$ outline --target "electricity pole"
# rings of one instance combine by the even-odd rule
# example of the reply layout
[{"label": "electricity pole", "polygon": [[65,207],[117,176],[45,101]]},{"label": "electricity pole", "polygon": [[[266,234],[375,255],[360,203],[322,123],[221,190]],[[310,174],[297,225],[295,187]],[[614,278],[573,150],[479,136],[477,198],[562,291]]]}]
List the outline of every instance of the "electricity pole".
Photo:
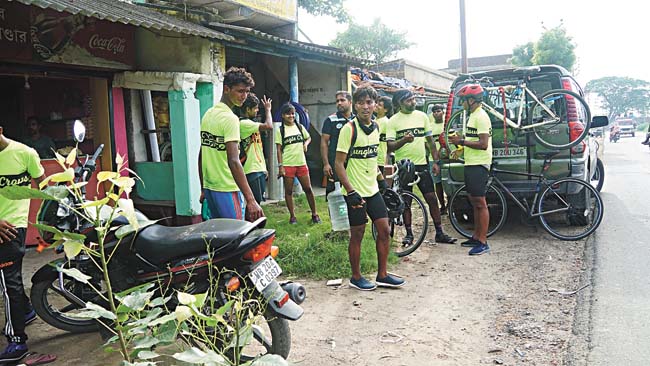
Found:
[{"label": "electricity pole", "polygon": [[459,0],[460,12],[460,16],[461,50],[461,73],[465,74],[468,73],[468,65],[467,52],[466,35],[465,12],[465,0]]}]

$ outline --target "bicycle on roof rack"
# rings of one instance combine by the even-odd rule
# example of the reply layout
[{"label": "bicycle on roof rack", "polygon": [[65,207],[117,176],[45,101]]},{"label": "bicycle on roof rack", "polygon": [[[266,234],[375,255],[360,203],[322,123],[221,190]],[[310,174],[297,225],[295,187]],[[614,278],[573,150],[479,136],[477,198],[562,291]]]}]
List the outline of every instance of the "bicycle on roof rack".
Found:
[{"label": "bicycle on roof rack", "polygon": [[[588,134],[591,121],[591,113],[587,104],[580,95],[570,90],[562,89],[552,89],[547,91],[539,96],[528,87],[529,82],[538,78],[542,80],[545,76],[534,77],[535,73],[539,72],[539,68],[525,68],[523,76],[519,80],[495,85],[489,77],[475,79],[470,75],[465,83],[479,83],[485,91],[482,107],[487,113],[504,122],[504,138],[507,137],[507,126],[516,131],[532,133],[540,144],[550,149],[557,150],[568,149],[580,143]],[[468,114],[462,109],[451,116],[445,128],[445,140],[446,146],[450,146],[448,139],[449,134],[458,131],[463,135],[466,129]],[[516,115],[515,121],[508,116]],[[566,134],[563,129],[568,129]]]},{"label": "bicycle on roof rack", "polygon": [[[556,180],[549,180],[544,175],[552,163],[552,158],[558,151],[537,154],[545,159],[539,174],[533,174],[497,169],[498,164],[494,161],[490,168],[486,196],[490,219],[487,236],[493,235],[505,224],[508,208],[504,193],[530,218],[538,218],[543,228],[550,234],[559,239],[568,241],[582,239],[593,233],[601,223],[603,216],[603,202],[598,192],[591,184],[575,178],[563,178]],[[474,229],[473,209],[465,184],[453,193],[448,202],[448,212],[451,224],[461,235],[471,239]],[[502,183],[496,174],[504,174],[524,176],[538,179],[534,198],[531,203],[524,197],[518,197]]]}]

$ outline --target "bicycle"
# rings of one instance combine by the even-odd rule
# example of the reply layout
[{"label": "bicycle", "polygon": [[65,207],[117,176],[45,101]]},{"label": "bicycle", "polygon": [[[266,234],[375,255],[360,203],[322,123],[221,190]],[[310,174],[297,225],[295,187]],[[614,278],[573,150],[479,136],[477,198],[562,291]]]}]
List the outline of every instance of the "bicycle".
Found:
[{"label": "bicycle", "polygon": [[[504,122],[504,139],[507,135],[507,126],[515,131],[532,132],[540,144],[550,149],[557,150],[568,149],[578,144],[587,136],[591,122],[591,113],[587,104],[580,95],[570,90],[562,89],[552,89],[545,92],[539,97],[533,91],[528,88],[528,82],[534,79],[533,75],[539,68],[525,69],[523,79],[519,79],[515,84],[510,81],[496,85],[487,77],[476,80],[470,77],[467,82],[481,84],[487,95],[486,101],[482,101],[482,108],[489,114]],[[445,130],[445,140],[446,146],[451,146],[447,137],[457,131],[464,135],[467,123],[467,112],[462,110],[455,113],[450,117]],[[507,116],[512,109],[517,113],[516,122]],[[564,126],[568,129],[567,133],[562,133]],[[545,79],[541,75],[538,79]],[[528,112],[524,118],[524,111]]]},{"label": "bicycle", "polygon": [[[558,180],[550,181],[544,176],[544,172],[551,166],[552,158],[558,151],[537,154],[545,159],[539,174],[533,174],[497,169],[497,163],[493,163],[490,168],[487,188],[486,199],[490,215],[490,222],[488,226],[488,237],[497,232],[504,224],[507,216],[508,208],[504,193],[530,218],[538,218],[543,228],[551,235],[561,240],[577,240],[587,237],[597,229],[603,218],[603,203],[598,191],[589,183],[576,178],[562,178]],[[452,226],[462,235],[468,238],[472,237],[474,227],[473,218],[473,208],[469,200],[469,196],[465,184],[453,193],[448,204],[448,212]],[[538,180],[534,197],[530,206],[526,197],[517,198],[502,182],[496,174],[506,174],[530,177]]]},{"label": "bicycle", "polygon": [[[384,178],[389,179],[393,179],[392,187],[388,188],[383,192],[382,197],[387,205],[389,217],[390,239],[390,245],[397,256],[402,257],[410,254],[416,250],[423,242],[428,232],[428,213],[425,205],[419,197],[410,191],[403,189],[400,180],[398,165],[393,165],[395,173]],[[410,244],[405,239],[407,232],[404,223],[404,219],[409,217],[410,214],[411,228],[413,234],[413,238]],[[416,173],[417,177],[415,181],[407,184],[412,187],[419,182],[421,173]],[[372,224],[372,234],[374,239],[377,240],[377,232],[375,226]],[[415,201],[415,207],[411,206]]]}]

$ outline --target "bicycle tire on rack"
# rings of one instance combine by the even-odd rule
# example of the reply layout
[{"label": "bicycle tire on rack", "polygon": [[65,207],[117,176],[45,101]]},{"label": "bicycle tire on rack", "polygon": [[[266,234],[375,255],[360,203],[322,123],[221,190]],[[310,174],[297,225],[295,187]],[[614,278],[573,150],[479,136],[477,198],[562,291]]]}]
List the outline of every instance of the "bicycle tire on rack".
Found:
[{"label": "bicycle tire on rack", "polygon": [[[537,211],[542,227],[551,235],[561,240],[569,241],[580,240],[592,234],[598,227],[602,221],[603,215],[603,202],[597,190],[590,184],[582,180],[574,178],[564,178],[550,184],[542,193],[537,204]],[[560,229],[569,231],[561,234]],[[586,203],[585,207],[581,207],[582,203]],[[558,213],[554,211],[564,210]]]},{"label": "bicycle tire on rack", "polygon": [[465,133],[463,126],[467,124],[463,122],[463,116],[466,116],[467,114],[464,110],[460,110],[452,114],[447,123],[445,127],[444,134],[444,139],[445,145],[450,153],[455,150],[458,146],[450,143],[448,138],[451,131],[455,131],[462,137]]},{"label": "bicycle tire on rack", "polygon": [[[414,230],[414,239],[412,245],[404,246],[401,241],[405,234],[405,228],[403,224],[403,213],[398,219],[389,219],[389,244],[393,253],[399,257],[403,257],[408,255],[415,251],[423,242],[428,232],[428,213],[425,205],[419,197],[411,192],[403,190],[400,194],[405,203],[411,202],[411,206],[412,218],[419,218],[415,220],[422,221],[422,226],[418,231]],[[372,224],[372,234],[374,239],[377,240],[377,232],[375,226]],[[412,214],[415,210],[418,214]],[[413,219],[412,226],[414,226]]]},{"label": "bicycle tire on rack", "polygon": [[[467,238],[472,238],[474,227],[473,208],[466,190],[466,185],[463,185],[453,193],[448,202],[448,213],[451,224],[458,233]],[[488,184],[486,191],[486,200],[490,214],[490,222],[488,226],[487,238],[491,236],[503,227],[507,218],[508,206],[503,192],[492,184]]]},{"label": "bicycle tire on rack", "polygon": [[[591,113],[588,105],[580,95],[572,91],[564,89],[554,89],[546,92],[539,97],[539,101],[547,105],[550,109],[559,114],[559,119],[557,122],[532,128],[536,140],[542,145],[548,148],[557,150],[568,149],[580,143],[588,135],[591,122]],[[580,135],[573,139],[565,139],[565,135],[556,131],[559,128],[569,128],[568,122],[581,122],[584,127]],[[527,121],[528,125],[540,122],[540,118],[546,113],[537,101],[534,101],[527,113]],[[567,107],[568,101],[574,99],[575,107],[575,111],[570,111]],[[553,134],[548,132],[553,130]],[[567,137],[571,132],[567,132]]]}]

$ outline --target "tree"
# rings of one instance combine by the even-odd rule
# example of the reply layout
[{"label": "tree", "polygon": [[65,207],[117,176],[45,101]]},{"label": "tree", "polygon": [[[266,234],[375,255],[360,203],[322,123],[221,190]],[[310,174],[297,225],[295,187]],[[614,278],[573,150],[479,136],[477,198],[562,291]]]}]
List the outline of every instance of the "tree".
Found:
[{"label": "tree", "polygon": [[316,16],[325,15],[332,16],[339,23],[346,23],[351,21],[351,17],[347,12],[343,5],[343,0],[298,0],[298,6],[304,9],[309,13]]},{"label": "tree", "polygon": [[364,26],[351,23],[346,31],[337,34],[337,36],[329,45],[343,49],[348,53],[357,57],[368,60],[372,64],[379,64],[394,56],[397,52],[408,48],[415,43],[407,41],[407,33],[398,31],[391,29],[385,25],[378,18],[369,26]]},{"label": "tree", "polygon": [[585,91],[596,93],[602,98],[603,102],[602,107],[608,111],[608,116],[611,120],[627,112],[633,111],[637,111],[641,114],[645,115],[649,108],[650,94],[650,83],[643,80],[626,77],[615,77],[606,77],[589,81],[585,87]]},{"label": "tree", "polygon": [[538,41],[534,43],[530,42],[526,44],[517,46],[513,50],[512,64],[516,66],[526,66],[537,65],[554,64],[562,66],[569,70],[573,70],[576,59],[575,52],[575,45],[571,37],[567,33],[562,23],[554,28],[548,29],[544,28],[545,30]]}]

